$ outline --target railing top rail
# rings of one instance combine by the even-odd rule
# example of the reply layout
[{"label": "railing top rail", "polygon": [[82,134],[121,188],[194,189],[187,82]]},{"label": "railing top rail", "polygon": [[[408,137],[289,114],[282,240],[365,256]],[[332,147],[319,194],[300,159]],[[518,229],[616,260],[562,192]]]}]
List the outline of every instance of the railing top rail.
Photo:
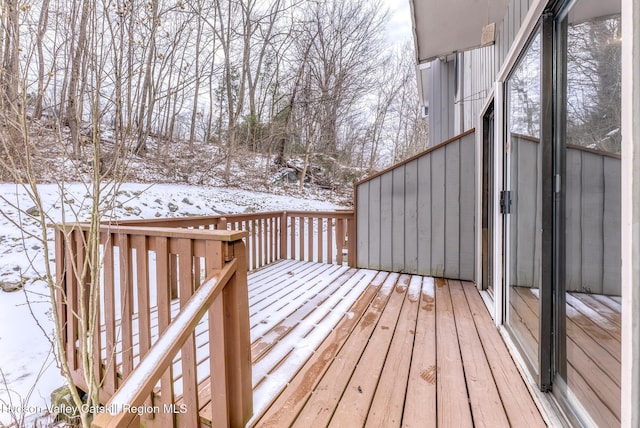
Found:
[{"label": "railing top rail", "polygon": [[344,218],[348,217],[353,214],[353,210],[328,211],[304,211],[286,211],[287,216],[317,217],[321,217]]},{"label": "railing top rail", "polygon": [[[229,242],[241,240],[249,234],[246,231],[232,230],[186,229],[166,227],[132,226],[112,225],[105,224],[100,227],[101,232],[120,234],[137,235],[173,238],[208,240],[222,241]],[[78,223],[61,226],[62,229],[67,230],[77,229],[82,230],[88,230],[90,226],[88,223]]]},{"label": "railing top rail", "polygon": [[248,219],[276,217],[282,215],[285,211],[269,211],[267,212],[241,213],[231,214],[225,214],[209,216],[197,216],[179,217],[157,218],[149,219],[117,220],[109,222],[102,222],[106,223],[122,225],[130,225],[162,223],[169,223],[196,222],[200,221],[205,222],[212,220],[218,220],[224,218],[228,221],[232,221]]},{"label": "railing top rail", "polygon": [[434,146],[430,147],[423,151],[409,158],[395,164],[383,170],[366,177],[359,181],[354,184],[354,188],[360,185],[384,174],[406,164],[415,160],[429,153],[441,148],[475,132],[475,127],[468,130],[445,141]]},{"label": "railing top rail", "polygon": [[93,421],[92,426],[96,428],[126,426],[126,420],[132,417],[125,406],[139,406],[150,393],[155,385],[205,313],[236,271],[237,265],[236,261],[232,260],[203,283],[196,291],[134,370],[127,378],[124,383],[107,403],[105,413],[100,413]]},{"label": "railing top rail", "polygon": [[104,222],[102,224],[106,225],[123,227],[140,226],[153,226],[154,224],[171,225],[190,224],[188,225],[199,224],[205,224],[220,220],[224,218],[228,222],[262,219],[278,217],[284,214],[305,217],[322,217],[345,218],[353,214],[353,209],[342,209],[334,211],[318,211],[290,210],[248,213],[208,216],[197,216],[168,218],[138,219],[133,220]]}]

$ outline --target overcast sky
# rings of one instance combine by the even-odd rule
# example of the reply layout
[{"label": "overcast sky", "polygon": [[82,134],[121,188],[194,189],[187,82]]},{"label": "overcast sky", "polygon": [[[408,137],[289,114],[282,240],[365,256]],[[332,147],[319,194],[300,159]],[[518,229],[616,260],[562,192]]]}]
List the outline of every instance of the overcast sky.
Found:
[{"label": "overcast sky", "polygon": [[401,44],[406,40],[411,40],[411,21],[409,0],[383,0],[390,11],[390,17],[387,29],[388,38],[394,42],[394,43]]}]

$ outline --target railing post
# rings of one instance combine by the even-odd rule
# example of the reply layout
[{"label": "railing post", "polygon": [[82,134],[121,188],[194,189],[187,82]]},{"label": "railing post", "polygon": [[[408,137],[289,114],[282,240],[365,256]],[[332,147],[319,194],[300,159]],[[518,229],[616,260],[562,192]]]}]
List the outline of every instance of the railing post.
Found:
[{"label": "railing post", "polygon": [[247,262],[244,257],[245,253],[244,242],[236,241],[231,244],[233,248],[233,253],[237,261],[237,270],[223,291],[225,319],[225,346],[227,366],[227,374],[229,393],[229,421],[232,426],[244,426],[252,416],[253,411],[250,336],[250,327],[248,301],[247,268]]},{"label": "railing post", "polygon": [[280,217],[280,246],[279,259],[287,259],[288,255],[288,215],[286,211],[283,211]]}]

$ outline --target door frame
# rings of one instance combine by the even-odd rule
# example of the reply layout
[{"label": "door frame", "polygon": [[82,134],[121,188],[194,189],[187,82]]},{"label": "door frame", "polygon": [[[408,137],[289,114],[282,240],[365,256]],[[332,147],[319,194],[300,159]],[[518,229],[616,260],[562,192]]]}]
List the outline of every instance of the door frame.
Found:
[{"label": "door frame", "polygon": [[[476,259],[475,274],[477,287],[496,325],[500,325],[502,321],[500,313],[501,305],[496,303],[501,301],[502,293],[499,286],[500,282],[496,278],[500,264],[495,260],[502,251],[495,239],[499,236],[496,232],[497,226],[495,212],[499,207],[496,201],[499,193],[497,183],[498,177],[495,172],[497,158],[496,154],[498,141],[498,123],[500,119],[498,115],[498,105],[496,104],[495,89],[492,87],[480,112],[477,121],[479,125],[476,131],[476,165],[479,165],[476,180],[476,195],[480,195],[476,199],[476,213],[475,217],[476,227]],[[494,121],[493,132],[494,144],[493,157],[489,160],[493,165],[494,173],[491,179],[492,206],[493,222],[492,238],[493,246],[486,249],[492,256],[493,263],[490,267],[493,271],[493,297],[487,290],[489,284],[483,284],[483,260],[485,256],[482,241],[483,188],[484,160],[484,149],[485,123],[484,118],[491,109],[493,109]]]}]

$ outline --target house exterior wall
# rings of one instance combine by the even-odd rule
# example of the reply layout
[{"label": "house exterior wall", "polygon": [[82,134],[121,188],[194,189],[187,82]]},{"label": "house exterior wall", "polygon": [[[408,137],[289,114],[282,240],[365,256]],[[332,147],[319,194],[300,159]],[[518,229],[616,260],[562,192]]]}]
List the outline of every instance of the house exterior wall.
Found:
[{"label": "house exterior wall", "polygon": [[475,136],[472,130],[408,161],[356,185],[357,267],[474,281],[475,255],[475,229],[474,225],[475,189]]}]

